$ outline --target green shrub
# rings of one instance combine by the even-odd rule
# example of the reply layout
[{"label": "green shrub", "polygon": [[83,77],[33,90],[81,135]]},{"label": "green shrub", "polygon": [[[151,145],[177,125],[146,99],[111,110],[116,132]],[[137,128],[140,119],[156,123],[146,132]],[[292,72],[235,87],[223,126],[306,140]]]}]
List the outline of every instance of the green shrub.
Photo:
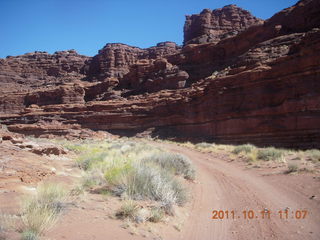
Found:
[{"label": "green shrub", "polygon": [[131,163],[127,163],[121,164],[121,162],[118,166],[115,164],[114,164],[107,169],[105,173],[105,178],[108,184],[114,184],[118,183],[124,174],[128,174],[132,169]]},{"label": "green shrub", "polygon": [[232,152],[232,153],[237,154],[241,153],[242,152],[247,154],[253,151],[256,147],[253,145],[249,144],[246,144],[242,145],[236,146]]},{"label": "green shrub", "polygon": [[145,162],[153,163],[159,166],[166,171],[172,172],[177,175],[181,175],[185,177],[187,179],[194,180],[195,176],[195,170],[194,170],[192,165],[190,159],[183,155],[174,153],[166,152],[157,152],[141,160]]},{"label": "green shrub", "polygon": [[281,159],[284,156],[285,152],[283,150],[274,148],[275,147],[269,147],[267,148],[263,148],[258,150],[257,157],[260,160],[268,161],[272,160],[276,161]]},{"label": "green shrub", "polygon": [[82,169],[86,171],[91,169],[93,165],[98,163],[104,161],[107,155],[106,153],[100,153],[96,154],[87,154],[83,156],[82,156],[77,160],[78,166]]},{"label": "green shrub", "polygon": [[[82,187],[89,188],[99,186],[106,191],[123,198],[128,198],[134,200],[149,200],[158,201],[165,206],[171,206],[174,204],[182,205],[187,201],[188,197],[187,191],[177,179],[176,175],[180,175],[186,179],[194,180],[195,176],[195,171],[190,160],[186,157],[182,155],[163,151],[157,148],[147,144],[128,141],[121,139],[115,142],[101,143],[88,143],[83,146],[68,146],[75,151],[82,154],[77,160],[78,165],[85,171]],[[143,218],[138,217],[139,221]],[[95,187],[94,191],[98,190]]]},{"label": "green shrub", "polygon": [[145,164],[136,164],[131,172],[124,177],[124,184],[126,187],[126,193],[132,198],[137,200],[148,199],[163,202],[182,204],[185,202],[186,196],[185,189],[181,187],[177,180],[168,172],[163,170],[158,167]]}]

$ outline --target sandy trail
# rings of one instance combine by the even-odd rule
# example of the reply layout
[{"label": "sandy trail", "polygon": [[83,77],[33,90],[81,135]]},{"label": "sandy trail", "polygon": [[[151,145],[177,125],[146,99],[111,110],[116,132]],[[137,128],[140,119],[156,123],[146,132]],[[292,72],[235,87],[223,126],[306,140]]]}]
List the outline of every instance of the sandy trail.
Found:
[{"label": "sandy trail", "polygon": [[[210,154],[203,153],[183,147],[167,144],[155,144],[169,150],[183,154],[189,157],[195,163],[197,170],[197,180],[199,183],[194,185],[194,196],[191,213],[182,230],[181,239],[200,240],[219,239],[223,240],[240,239],[320,239],[320,215],[319,211],[320,207],[319,200],[311,200],[302,192],[290,187],[290,184],[286,185],[284,181],[278,184],[276,180],[277,176],[273,176],[270,178],[262,176],[253,170],[249,171],[235,165],[216,158]],[[213,210],[235,211],[235,219],[211,219]],[[308,209],[308,216],[304,219],[294,219],[295,211]],[[243,210],[252,210],[256,213],[253,219],[244,219]],[[288,219],[280,219],[279,210],[284,210],[288,207]],[[261,212],[267,208],[270,212],[270,220],[265,216],[263,220]],[[319,180],[315,188],[319,195]]]}]

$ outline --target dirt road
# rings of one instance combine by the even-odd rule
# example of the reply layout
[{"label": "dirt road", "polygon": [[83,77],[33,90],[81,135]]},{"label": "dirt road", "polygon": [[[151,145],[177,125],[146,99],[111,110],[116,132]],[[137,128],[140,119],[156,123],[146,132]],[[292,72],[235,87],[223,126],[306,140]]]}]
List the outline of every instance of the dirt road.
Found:
[{"label": "dirt road", "polygon": [[[154,225],[151,230],[145,225],[129,227],[123,227],[124,222],[110,217],[114,215],[114,210],[120,207],[120,202],[116,199],[109,199],[97,194],[89,194],[82,200],[77,201],[76,206],[68,210],[58,223],[46,236],[49,239],[61,240],[65,239],[76,240],[132,239],[139,240],[145,239],[160,240],[233,240],[264,239],[271,240],[280,239],[286,240],[305,239],[320,240],[320,176],[312,173],[302,173],[290,175],[284,173],[275,168],[257,168],[246,169],[244,164],[240,161],[228,162],[228,159],[214,154],[202,153],[192,149],[171,144],[148,142],[154,145],[188,156],[195,164],[197,171],[196,183],[190,185],[193,191],[193,196],[187,208],[178,209],[186,213],[182,218],[176,217],[173,222]],[[216,219],[212,219],[214,210],[224,211],[224,216],[218,214]],[[179,221],[184,221],[178,228],[173,228]],[[303,219],[304,210],[309,211]],[[282,210],[282,219],[278,212]],[[287,209],[288,218],[285,213]]]},{"label": "dirt road", "polygon": [[[216,158],[210,154],[203,153],[183,147],[166,144],[158,144],[163,147],[175,152],[181,153],[189,157],[195,163],[197,170],[197,178],[198,184],[195,184],[194,191],[194,196],[191,213],[183,228],[179,237],[182,239],[198,240],[203,240],[260,239],[320,239],[320,203],[319,199],[320,193],[320,183],[319,179],[308,175],[293,177],[286,175],[263,176],[258,171],[252,170],[247,170],[234,164]],[[229,211],[229,219],[227,219],[225,211],[223,219],[212,219],[213,215],[212,210],[218,210]],[[303,220],[299,213],[305,214],[304,210],[308,211],[307,215]],[[310,193],[314,193],[317,198],[310,199]],[[254,216],[248,212],[250,210],[254,211]],[[243,211],[246,211],[247,219],[245,219]],[[280,216],[279,210],[282,210],[282,220]],[[268,217],[268,210],[270,213],[270,220]],[[286,218],[286,209],[289,217]],[[265,214],[260,212],[265,210]],[[231,212],[234,211],[234,217]]]}]

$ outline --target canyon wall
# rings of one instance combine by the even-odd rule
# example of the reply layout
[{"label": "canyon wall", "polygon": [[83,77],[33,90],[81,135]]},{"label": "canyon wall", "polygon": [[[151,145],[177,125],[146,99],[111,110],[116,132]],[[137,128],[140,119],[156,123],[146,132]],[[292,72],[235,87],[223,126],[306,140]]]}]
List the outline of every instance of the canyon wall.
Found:
[{"label": "canyon wall", "polygon": [[295,5],[282,11],[265,21],[255,18],[248,12],[232,5],[216,10],[205,10],[200,14],[187,17],[185,28],[185,44],[182,48],[171,42],[161,43],[154,47],[143,49],[122,44],[108,44],[95,56],[91,58],[80,55],[73,51],[58,52],[52,55],[45,53],[32,53],[0,60],[0,79],[1,83],[0,108],[0,119],[10,130],[22,133],[38,135],[51,133],[60,134],[52,127],[48,128],[41,127],[41,122],[74,125],[95,130],[104,130],[123,135],[150,135],[157,137],[212,141],[223,143],[237,144],[250,142],[262,146],[294,147],[307,148],[320,147],[320,2],[315,0],[302,0]]},{"label": "canyon wall", "polygon": [[263,24],[263,20],[255,17],[249,12],[234,5],[228,5],[220,9],[210,10],[212,9],[204,9],[200,14],[186,15],[186,21],[184,27],[184,44],[198,44],[212,42],[217,43],[223,39],[229,38],[235,36],[240,33],[252,26],[257,25]]}]

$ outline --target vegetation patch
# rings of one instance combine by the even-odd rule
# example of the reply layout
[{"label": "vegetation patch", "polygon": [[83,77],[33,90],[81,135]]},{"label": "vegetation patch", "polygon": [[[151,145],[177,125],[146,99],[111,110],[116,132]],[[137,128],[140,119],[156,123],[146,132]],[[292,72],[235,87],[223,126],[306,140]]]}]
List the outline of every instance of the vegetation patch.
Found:
[{"label": "vegetation patch", "polygon": [[297,164],[293,163],[292,163],[288,165],[288,170],[286,172],[287,174],[297,172],[299,171],[299,168]]},{"label": "vegetation patch", "polygon": [[151,222],[158,223],[156,222],[161,222],[165,216],[165,212],[162,208],[156,207],[155,207],[151,209],[149,220]]},{"label": "vegetation patch", "polygon": [[[120,218],[133,219],[138,219],[137,222],[146,220],[140,216],[143,215],[149,215],[145,218],[153,222],[158,222],[163,218],[162,214],[169,214],[173,213],[173,205],[183,206],[188,200],[189,194],[183,182],[184,180],[195,180],[195,170],[190,159],[181,154],[172,153],[144,143],[120,139],[116,141],[90,142],[72,146],[69,142],[67,148],[77,153],[79,157],[76,160],[77,165],[84,170],[83,185],[84,189],[90,189],[97,193],[106,192],[126,200],[120,209],[116,212],[116,216]],[[137,206],[134,201],[139,201],[143,200],[159,202],[161,207],[158,209],[149,209],[147,214],[145,208],[137,210]]]},{"label": "vegetation patch", "polygon": [[270,164],[278,165],[278,167],[286,166],[286,163],[289,162],[295,161],[294,165],[298,165],[298,168],[287,165],[289,168],[283,172],[288,173],[319,173],[320,161],[320,150],[318,149],[303,150],[285,149],[280,148],[270,147],[261,148],[249,143],[237,146],[203,142],[195,144],[189,142],[175,142],[164,140],[163,142],[174,144],[207,153],[211,153],[219,158],[222,156],[229,159],[229,161],[233,161],[238,158],[242,161],[246,161],[248,165],[252,165],[252,168],[260,168],[265,165],[270,166]]},{"label": "vegetation patch", "polygon": [[195,178],[195,171],[191,163],[190,159],[183,155],[169,152],[157,152],[143,159],[142,161],[146,163],[153,163],[156,165],[160,166],[160,168],[166,171],[172,172],[172,173],[177,175],[181,175],[185,178],[190,180],[194,180]]},{"label": "vegetation patch", "polygon": [[202,143],[195,144],[195,148],[200,149],[207,148],[211,148],[213,145],[209,143],[204,142],[200,142]]},{"label": "vegetation patch", "polygon": [[281,149],[277,149],[273,147],[266,147],[268,148],[263,148],[258,150],[257,157],[259,160],[268,161],[272,161],[270,160],[277,161],[281,160],[285,153],[285,151]]},{"label": "vegetation patch", "polygon": [[135,201],[131,200],[128,200],[124,202],[118,210],[117,210],[115,215],[119,218],[123,219],[128,218],[134,220],[137,215],[139,211],[140,206],[136,204]]},{"label": "vegetation patch", "polygon": [[236,146],[232,152],[232,153],[237,154],[243,153],[247,154],[252,152],[252,151],[256,149],[256,147],[254,145],[250,144],[246,144],[242,145]]},{"label": "vegetation patch", "polygon": [[22,240],[32,239],[38,239],[44,232],[46,230],[53,226],[65,205],[66,201],[67,193],[61,185],[54,184],[46,184],[40,185],[37,189],[37,193],[35,196],[24,199],[22,206],[21,221],[22,219]]},{"label": "vegetation patch", "polygon": [[307,150],[305,153],[312,161],[316,163],[319,162],[320,162],[320,150],[316,149],[310,149],[312,150]]}]

